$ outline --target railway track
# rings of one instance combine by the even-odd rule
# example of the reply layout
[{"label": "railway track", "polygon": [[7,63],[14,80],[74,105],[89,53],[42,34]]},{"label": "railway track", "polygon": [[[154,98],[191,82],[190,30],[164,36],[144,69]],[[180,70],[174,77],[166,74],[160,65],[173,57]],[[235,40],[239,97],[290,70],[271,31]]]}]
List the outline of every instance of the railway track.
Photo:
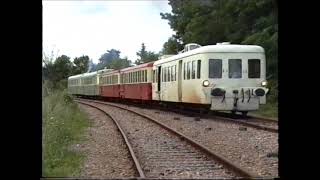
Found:
[{"label": "railway track", "polygon": [[[117,125],[128,146],[130,152],[140,176],[139,178],[204,178],[254,178],[258,176],[251,173],[228,160],[216,154],[205,147],[199,144],[190,138],[176,131],[162,123],[148,116],[132,110],[123,107],[108,103],[89,100],[80,100],[78,99],[75,101],[96,108],[108,115]],[[120,115],[125,115],[127,119],[116,117]],[[147,133],[142,133],[147,131]]]},{"label": "railway track", "polygon": [[[140,104],[133,104],[131,103],[126,105],[132,105],[143,108],[149,108],[157,109],[165,111],[169,111],[180,114],[194,117],[211,119],[211,120],[228,122],[233,123],[234,123],[245,126],[274,133],[278,133],[278,121],[265,118],[264,118],[249,116],[244,117],[241,115],[234,114],[222,112],[214,112],[210,111],[209,113],[205,113],[197,112],[190,110],[184,110],[176,108],[165,108],[160,106],[152,107],[148,106],[144,106]],[[95,102],[104,102],[106,101],[101,101],[95,100]]]}]

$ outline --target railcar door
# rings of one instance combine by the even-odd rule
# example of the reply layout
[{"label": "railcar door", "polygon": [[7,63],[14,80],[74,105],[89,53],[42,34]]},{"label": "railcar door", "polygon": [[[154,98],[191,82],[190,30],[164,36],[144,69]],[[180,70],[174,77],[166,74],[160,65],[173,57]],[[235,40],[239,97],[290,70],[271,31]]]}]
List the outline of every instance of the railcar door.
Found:
[{"label": "railcar door", "polygon": [[182,60],[179,60],[178,71],[178,101],[181,102],[182,100]]}]

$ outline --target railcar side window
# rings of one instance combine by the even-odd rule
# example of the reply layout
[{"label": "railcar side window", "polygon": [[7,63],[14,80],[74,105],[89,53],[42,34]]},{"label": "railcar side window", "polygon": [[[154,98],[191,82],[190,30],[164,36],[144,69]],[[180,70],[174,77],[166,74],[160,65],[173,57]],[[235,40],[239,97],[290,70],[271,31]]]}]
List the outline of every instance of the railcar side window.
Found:
[{"label": "railcar side window", "polygon": [[185,64],[187,63],[183,63],[184,69],[183,67],[184,71],[183,75],[184,73],[184,81],[186,78],[186,65]]},{"label": "railcar side window", "polygon": [[170,67],[167,67],[167,82],[171,81],[170,80]]},{"label": "railcar side window", "polygon": [[260,59],[248,59],[248,77],[251,78],[260,78],[261,76],[261,72]]},{"label": "railcar side window", "polygon": [[176,68],[176,64],[174,67],[174,79],[176,82],[176,73],[177,75]]},{"label": "railcar side window", "polygon": [[187,65],[187,78],[189,81],[190,77],[190,70],[191,62],[188,62]]},{"label": "railcar side window", "polygon": [[138,82],[138,72],[136,70],[135,75],[135,83]]},{"label": "railcar side window", "polygon": [[200,79],[201,69],[201,60],[198,60],[197,63],[197,78]]},{"label": "railcar side window", "polygon": [[174,81],[175,81],[174,76],[174,66],[171,66],[171,80]]},{"label": "railcar side window", "polygon": [[222,78],[222,60],[220,59],[209,59],[209,78]]},{"label": "railcar side window", "polygon": [[195,79],[196,69],[196,61],[192,61],[192,79]]},{"label": "railcar side window", "polygon": [[166,82],[166,74],[167,76],[166,66],[164,69],[164,78],[163,82]]},{"label": "railcar side window", "polygon": [[167,70],[168,70],[168,82],[172,81],[171,80],[171,67],[169,66]]},{"label": "railcar side window", "polygon": [[144,75],[145,73],[144,77],[144,81],[147,82],[147,70],[144,70]]},{"label": "railcar side window", "polygon": [[229,78],[242,78],[242,66],[241,59],[229,59]]}]

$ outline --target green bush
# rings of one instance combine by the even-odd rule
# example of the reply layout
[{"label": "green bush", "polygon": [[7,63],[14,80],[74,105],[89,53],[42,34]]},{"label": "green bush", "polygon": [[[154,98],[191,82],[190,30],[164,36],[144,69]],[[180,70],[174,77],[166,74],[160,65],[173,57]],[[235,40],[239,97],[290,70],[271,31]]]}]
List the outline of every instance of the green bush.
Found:
[{"label": "green bush", "polygon": [[48,177],[56,177],[58,176],[63,177],[74,176],[78,175],[81,164],[84,157],[81,153],[71,151],[70,147],[84,140],[82,135],[84,131],[89,125],[88,119],[84,113],[79,110],[77,105],[72,101],[72,97],[68,95],[66,90],[61,91],[59,90],[54,90],[47,94],[43,100],[43,176]]}]

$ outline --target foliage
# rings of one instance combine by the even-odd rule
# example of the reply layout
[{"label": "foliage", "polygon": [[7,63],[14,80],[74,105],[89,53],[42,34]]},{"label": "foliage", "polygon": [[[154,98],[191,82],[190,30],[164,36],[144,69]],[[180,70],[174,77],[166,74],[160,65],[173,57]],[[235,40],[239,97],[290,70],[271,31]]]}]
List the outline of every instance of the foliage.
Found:
[{"label": "foliage", "polygon": [[106,67],[106,68],[111,69],[119,69],[131,66],[131,62],[127,57],[123,58],[120,58],[120,53],[122,53],[118,50],[112,49],[111,50],[107,50],[107,52],[100,56],[102,57],[99,58],[99,62],[94,69],[93,67],[92,71],[95,71],[100,70]]},{"label": "foliage", "polygon": [[80,57],[76,57],[73,62],[76,66],[74,67],[73,74],[79,74],[84,73],[88,71],[89,60],[89,56],[84,56],[84,55]]},{"label": "foliage", "polygon": [[[84,140],[83,134],[85,129],[89,126],[89,122],[85,114],[79,110],[77,105],[72,101],[72,97],[69,96],[66,91],[56,90],[51,90],[44,95],[43,100],[43,144],[43,176],[48,177],[57,177],[78,176],[79,172],[84,156],[80,153],[72,150],[72,146]],[[45,84],[43,88],[48,90],[48,89]]]},{"label": "foliage", "polygon": [[136,53],[140,58],[135,61],[137,62],[135,62],[137,65],[145,63],[154,61],[158,60],[159,56],[159,54],[149,51],[146,51],[146,47],[145,47],[144,43],[142,43],[141,50]]},{"label": "foliage", "polygon": [[183,50],[183,47],[181,43],[179,43],[177,39],[173,36],[169,38],[167,42],[164,43],[162,51],[162,54],[178,54],[178,53],[182,48]]},{"label": "foliage", "polygon": [[69,57],[65,55],[58,56],[54,61],[52,57],[50,57],[44,56],[43,63],[42,72],[43,82],[48,81],[50,81],[50,85],[49,83],[50,88],[57,89],[63,89],[67,87],[67,78],[70,76],[87,72],[88,70],[89,57],[87,56],[76,57],[73,62],[70,61],[70,57]]}]

